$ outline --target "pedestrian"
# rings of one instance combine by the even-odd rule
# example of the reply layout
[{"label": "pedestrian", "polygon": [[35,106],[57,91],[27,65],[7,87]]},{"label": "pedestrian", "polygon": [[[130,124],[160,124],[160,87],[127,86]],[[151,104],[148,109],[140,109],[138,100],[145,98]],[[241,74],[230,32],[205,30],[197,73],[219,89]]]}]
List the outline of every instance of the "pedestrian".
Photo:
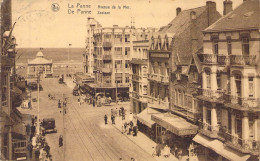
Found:
[{"label": "pedestrian", "polygon": [[78,98],[78,103],[80,106],[80,98]]},{"label": "pedestrian", "polygon": [[29,122],[26,126],[26,132],[29,137],[30,133],[31,128],[29,124]]},{"label": "pedestrian", "polygon": [[104,118],[105,124],[107,124],[107,115],[105,115]]},{"label": "pedestrian", "polygon": [[61,134],[59,137],[59,147],[63,146],[63,136]]},{"label": "pedestrian", "polygon": [[125,111],[123,109],[122,114],[122,120],[125,120]]},{"label": "pedestrian", "polygon": [[161,154],[161,151],[160,144],[157,144],[155,149],[156,151],[156,156],[158,156],[158,158]]},{"label": "pedestrian", "polygon": [[63,105],[65,108],[67,103],[66,99],[65,99],[63,103]]},{"label": "pedestrian", "polygon": [[122,123],[121,130],[122,135],[124,132],[124,123]]},{"label": "pedestrian", "polygon": [[133,129],[133,136],[137,136],[137,126],[134,126]]},{"label": "pedestrian", "polygon": [[95,107],[95,101],[93,99],[93,107]]},{"label": "pedestrian", "polygon": [[61,108],[61,102],[62,101],[58,100],[58,108]]},{"label": "pedestrian", "polygon": [[112,115],[112,124],[116,125],[115,124],[115,117],[116,116]]}]

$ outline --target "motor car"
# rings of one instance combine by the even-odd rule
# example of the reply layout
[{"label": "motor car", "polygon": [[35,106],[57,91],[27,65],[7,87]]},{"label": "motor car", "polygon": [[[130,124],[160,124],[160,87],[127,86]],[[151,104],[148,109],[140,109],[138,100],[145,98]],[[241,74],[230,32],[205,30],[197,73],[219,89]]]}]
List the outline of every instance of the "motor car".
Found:
[{"label": "motor car", "polygon": [[[37,87],[37,82],[29,82],[27,86],[29,90],[37,90],[38,86]],[[40,90],[43,90],[41,83],[39,86]]]},{"label": "motor car", "polygon": [[44,118],[41,123],[41,127],[42,135],[45,135],[47,133],[56,133],[57,131],[55,123],[55,119],[53,118]]}]

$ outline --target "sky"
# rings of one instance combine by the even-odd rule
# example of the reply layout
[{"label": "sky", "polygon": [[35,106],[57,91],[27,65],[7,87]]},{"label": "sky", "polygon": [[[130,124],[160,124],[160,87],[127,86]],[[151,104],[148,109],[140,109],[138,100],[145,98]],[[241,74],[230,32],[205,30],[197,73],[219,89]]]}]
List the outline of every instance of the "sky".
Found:
[{"label": "sky", "polygon": [[[176,15],[176,8],[181,6],[182,10],[204,6],[206,5],[206,0],[12,0],[13,22],[17,22],[15,27],[13,33],[17,40],[18,47],[48,47],[53,48],[68,47],[68,44],[72,44],[71,47],[84,47],[87,29],[86,24],[87,17],[93,17],[100,22],[103,27],[109,27],[114,25],[125,26],[131,26],[131,17],[135,17],[135,27],[160,27],[168,24]],[[223,15],[223,0],[214,0],[217,4],[217,10]],[[243,0],[233,0],[233,8],[235,8],[243,2]],[[52,9],[52,4],[58,4],[59,10],[54,12]],[[99,12],[110,12],[110,14],[96,14]],[[116,7],[116,9],[112,9],[112,5]],[[75,11],[73,15],[71,11]],[[111,7],[108,10],[107,7]],[[119,5],[121,9],[118,8]],[[80,11],[85,11],[84,13]]]}]

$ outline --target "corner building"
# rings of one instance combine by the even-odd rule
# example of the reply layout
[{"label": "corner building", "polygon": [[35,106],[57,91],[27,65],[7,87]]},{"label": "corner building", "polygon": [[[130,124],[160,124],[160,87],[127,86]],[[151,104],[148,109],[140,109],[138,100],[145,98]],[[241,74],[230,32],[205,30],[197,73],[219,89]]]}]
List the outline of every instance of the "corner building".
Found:
[{"label": "corner building", "polygon": [[125,101],[129,99],[129,74],[130,70],[129,66],[130,58],[131,36],[131,27],[118,27],[116,24],[112,27],[106,27],[96,28],[93,35],[94,41],[93,40],[94,48],[93,54],[94,60],[94,67],[93,65],[95,76],[95,83],[90,83],[86,85],[92,95],[99,92],[105,92],[105,95],[112,98],[112,100],[116,100],[117,96],[121,96]]},{"label": "corner building", "polygon": [[260,91],[259,66],[260,34],[259,29],[260,5],[258,0],[244,0],[244,2],[233,11],[225,15],[218,21],[203,31],[203,43],[204,51],[199,56],[202,63],[203,77],[202,75],[203,83],[200,91],[201,95],[197,98],[203,101],[203,118],[199,134],[193,140],[201,145],[201,148],[208,160],[258,160],[260,152]]}]

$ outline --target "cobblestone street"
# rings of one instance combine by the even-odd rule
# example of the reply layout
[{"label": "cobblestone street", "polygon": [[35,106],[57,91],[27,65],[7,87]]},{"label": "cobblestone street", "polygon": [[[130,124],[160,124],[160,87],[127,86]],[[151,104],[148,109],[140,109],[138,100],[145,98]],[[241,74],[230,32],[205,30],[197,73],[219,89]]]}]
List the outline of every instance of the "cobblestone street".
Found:
[{"label": "cobblestone street", "polygon": [[[125,160],[131,160],[132,157],[138,160],[150,161],[155,159],[153,157],[124,135],[122,135],[120,131],[110,124],[106,125],[104,123],[104,114],[110,115],[111,108],[115,109],[123,106],[127,109],[129,109],[129,102],[116,105],[106,106],[93,108],[93,106],[85,103],[86,104],[79,105],[77,101],[78,96],[72,96],[72,85],[68,83],[68,85],[63,84],[59,84],[57,79],[44,79],[41,83],[43,87],[43,91],[40,92],[40,119],[45,118],[55,118],[58,132],[49,134],[46,135],[46,139],[51,148],[51,153],[53,157],[53,160],[58,161],[64,160],[68,161],[81,160],[93,160],[97,161],[110,160],[118,160],[122,158]],[[62,109],[57,107],[58,99],[61,99],[68,98],[67,112],[63,119]],[[37,103],[33,102],[33,109],[21,109],[22,113],[37,115]],[[64,138],[64,146],[59,148],[58,138],[61,134]],[[57,100],[48,100],[48,93],[55,94]],[[37,98],[37,93],[32,91],[32,98]]]}]

